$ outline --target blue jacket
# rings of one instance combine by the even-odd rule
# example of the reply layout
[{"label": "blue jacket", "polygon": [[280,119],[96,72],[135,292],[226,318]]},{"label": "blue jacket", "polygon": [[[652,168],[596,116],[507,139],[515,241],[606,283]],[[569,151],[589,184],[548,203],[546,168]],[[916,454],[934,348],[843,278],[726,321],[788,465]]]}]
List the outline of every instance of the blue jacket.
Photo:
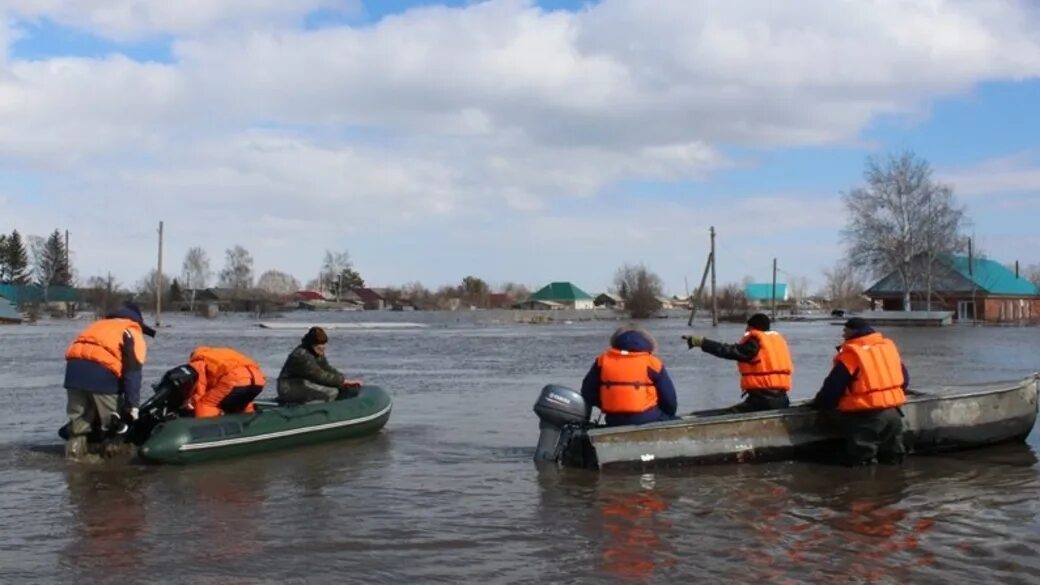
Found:
[{"label": "blue jacket", "polygon": [[[627,414],[609,414],[604,418],[608,426],[626,425],[668,420],[674,420],[677,409],[677,400],[675,387],[664,365],[658,373],[648,368],[648,373],[657,390],[658,405],[641,413]],[[595,361],[582,381],[581,393],[588,407],[600,407],[601,370]],[[654,343],[638,331],[628,331],[618,336],[612,345],[616,349],[637,352],[652,352]]]},{"label": "blue jacket", "polygon": [[[78,359],[68,360],[66,364],[64,387],[71,390],[78,390],[103,394],[125,394],[124,399],[127,407],[136,407],[140,405],[140,393],[142,382],[142,365],[137,359],[132,335],[127,330],[123,335],[123,341],[121,349],[123,365],[123,375],[121,379],[99,363],[87,360]],[[122,318],[136,321],[144,325],[141,314],[127,307],[123,307],[112,312],[105,318]]]},{"label": "blue jacket", "polygon": [[[834,410],[852,382],[853,376],[842,362],[837,361],[825,379],[813,402],[814,406],[821,409]],[[875,332],[873,328],[868,327],[855,331],[851,338],[861,337]],[[903,391],[909,388],[910,380],[908,371],[905,364],[901,364],[904,380]]]}]

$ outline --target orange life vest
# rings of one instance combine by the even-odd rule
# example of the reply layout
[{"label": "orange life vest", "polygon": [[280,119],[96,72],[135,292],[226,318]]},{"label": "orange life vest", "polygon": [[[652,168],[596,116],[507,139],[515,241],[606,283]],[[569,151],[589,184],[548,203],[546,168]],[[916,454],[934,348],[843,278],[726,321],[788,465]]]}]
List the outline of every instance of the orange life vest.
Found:
[{"label": "orange life vest", "polygon": [[793,362],[787,345],[782,335],[774,331],[762,331],[755,329],[749,329],[742,338],[742,342],[748,337],[755,338],[760,348],[756,357],[750,362],[737,361],[737,369],[741,376],[741,388],[744,392],[759,390],[777,390],[790,391],[792,384]]},{"label": "orange life vest", "polygon": [[649,375],[648,368],[659,372],[663,367],[661,361],[648,352],[632,352],[610,348],[596,359],[600,370],[600,409],[607,414],[623,414],[644,412],[658,404],[657,390]]},{"label": "orange life vest", "polygon": [[851,412],[898,407],[906,402],[905,394],[902,388],[905,382],[902,370],[901,359],[895,344],[877,332],[848,340],[842,345],[834,359],[834,363],[842,363],[853,377],[851,384],[838,403],[837,410],[844,412]]},{"label": "orange life vest", "polygon": [[[266,380],[258,364],[250,358],[231,348],[199,347],[190,355],[189,363],[196,370],[198,377],[192,391],[192,401],[196,417],[209,417],[223,414],[218,404],[234,390],[245,388],[261,388],[266,384]],[[253,406],[251,401],[244,412],[253,412]]]},{"label": "orange life vest", "polygon": [[100,364],[120,379],[123,374],[122,346],[124,342],[123,333],[130,330],[134,340],[134,350],[138,362],[144,364],[148,352],[141,326],[136,321],[122,318],[109,318],[96,321],[83,330],[67,349],[65,356],[65,360],[86,360]]}]

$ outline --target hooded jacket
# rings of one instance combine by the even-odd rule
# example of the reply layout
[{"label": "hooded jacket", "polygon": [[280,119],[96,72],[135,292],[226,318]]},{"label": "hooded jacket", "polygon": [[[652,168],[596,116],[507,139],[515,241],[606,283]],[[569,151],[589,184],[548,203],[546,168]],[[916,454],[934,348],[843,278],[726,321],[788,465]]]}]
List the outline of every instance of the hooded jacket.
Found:
[{"label": "hooded jacket", "polygon": [[651,355],[655,348],[655,343],[639,330],[629,330],[615,336],[609,349],[597,358],[583,380],[581,392],[589,408],[593,406],[603,409],[602,390],[604,383],[611,380],[604,380],[602,364],[605,357],[623,352],[630,354],[642,353],[647,355],[646,380],[653,384],[656,394],[656,404],[641,412],[621,412],[617,413],[605,412],[605,421],[608,426],[635,424],[674,419],[677,408],[677,401],[675,387],[663,364],[656,358]]}]

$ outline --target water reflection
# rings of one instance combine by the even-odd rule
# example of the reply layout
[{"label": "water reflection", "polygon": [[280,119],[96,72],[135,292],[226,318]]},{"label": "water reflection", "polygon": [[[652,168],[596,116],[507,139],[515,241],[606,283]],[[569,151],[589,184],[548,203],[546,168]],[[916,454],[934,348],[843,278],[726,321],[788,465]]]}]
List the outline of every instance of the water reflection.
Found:
[{"label": "water reflection", "polygon": [[647,581],[674,565],[674,552],[669,542],[674,526],[666,514],[670,506],[665,496],[656,490],[653,475],[643,475],[636,484],[612,485],[610,490],[597,494],[596,498],[602,530],[600,571],[626,580]]},{"label": "water reflection", "polygon": [[65,549],[64,562],[77,572],[105,576],[107,580],[115,582],[135,573],[147,553],[141,538],[148,524],[147,511],[148,507],[141,489],[140,478],[113,465],[97,469],[70,468],[65,474],[68,498],[76,524],[73,528],[74,537]]}]

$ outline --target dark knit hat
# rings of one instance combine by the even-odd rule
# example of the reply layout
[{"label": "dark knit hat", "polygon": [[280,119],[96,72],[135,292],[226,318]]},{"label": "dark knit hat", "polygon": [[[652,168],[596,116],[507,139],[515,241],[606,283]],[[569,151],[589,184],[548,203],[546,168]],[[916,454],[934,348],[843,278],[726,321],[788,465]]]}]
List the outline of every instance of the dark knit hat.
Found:
[{"label": "dark knit hat", "polygon": [[302,344],[309,347],[311,346],[324,344],[328,342],[328,337],[324,329],[317,326],[315,326],[310,328],[302,339]]},{"label": "dark knit hat", "polygon": [[871,328],[869,324],[865,319],[858,317],[853,317],[844,322],[844,328],[854,331],[859,331],[870,330]]},{"label": "dark knit hat", "polygon": [[769,331],[771,324],[769,317],[762,313],[756,313],[749,318],[746,324],[760,331]]}]

